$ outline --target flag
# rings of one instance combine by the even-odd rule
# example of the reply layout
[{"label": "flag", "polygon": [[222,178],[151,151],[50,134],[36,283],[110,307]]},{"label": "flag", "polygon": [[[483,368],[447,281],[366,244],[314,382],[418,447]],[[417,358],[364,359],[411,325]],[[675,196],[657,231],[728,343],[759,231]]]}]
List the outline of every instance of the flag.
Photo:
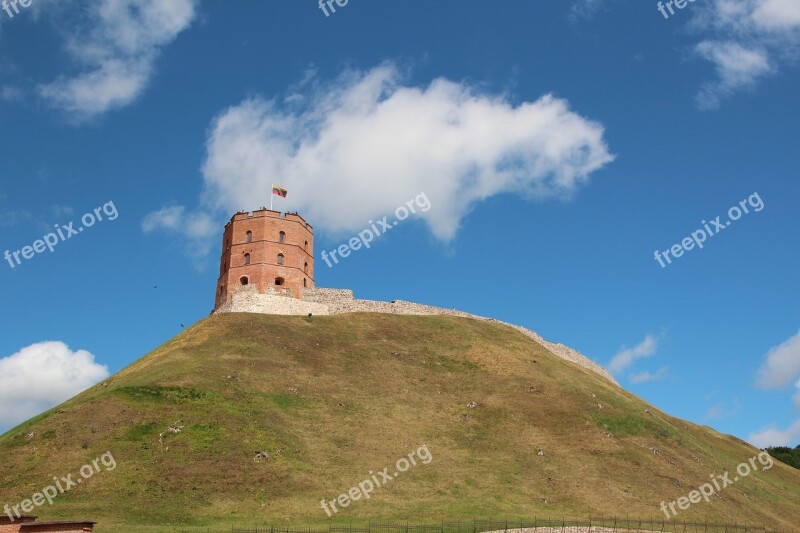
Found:
[{"label": "flag", "polygon": [[285,188],[272,184],[272,193],[281,197],[286,197],[288,192]]}]

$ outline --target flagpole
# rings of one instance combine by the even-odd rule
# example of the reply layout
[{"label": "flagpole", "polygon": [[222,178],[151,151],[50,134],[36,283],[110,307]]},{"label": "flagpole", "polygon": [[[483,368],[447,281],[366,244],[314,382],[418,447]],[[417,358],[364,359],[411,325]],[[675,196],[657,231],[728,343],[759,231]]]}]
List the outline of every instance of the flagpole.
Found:
[{"label": "flagpole", "polygon": [[271,197],[270,204],[270,208],[271,212],[273,210],[273,206],[274,192],[270,194],[270,199]]}]

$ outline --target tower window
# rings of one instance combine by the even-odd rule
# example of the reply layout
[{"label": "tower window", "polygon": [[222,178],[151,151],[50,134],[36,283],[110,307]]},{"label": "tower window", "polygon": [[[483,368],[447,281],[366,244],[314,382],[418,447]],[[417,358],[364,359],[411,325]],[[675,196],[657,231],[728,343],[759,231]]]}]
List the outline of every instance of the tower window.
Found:
[{"label": "tower window", "polygon": [[285,281],[284,278],[279,277],[275,279],[275,285],[278,286],[283,286]]},{"label": "tower window", "polygon": [[284,244],[286,236],[285,232],[281,231],[279,234],[279,242]]},{"label": "tower window", "polygon": [[308,271],[308,263],[304,263],[304,273],[307,273]]},{"label": "tower window", "polygon": [[305,241],[304,246],[304,250],[307,250],[308,248],[308,241]]},{"label": "tower window", "polygon": [[304,288],[307,287],[307,281],[304,277],[303,284]]},{"label": "tower window", "polygon": [[251,258],[250,254],[245,254],[244,258],[245,260],[245,265],[250,265]]},{"label": "tower window", "polygon": [[240,278],[240,281],[241,285],[245,286],[249,284],[249,278],[246,276],[244,276]]},{"label": "tower window", "polygon": [[252,231],[247,231],[246,234],[246,241],[247,243],[251,243],[252,241]]},{"label": "tower window", "polygon": [[278,254],[277,259],[277,264],[279,265],[283,265],[284,263],[284,255],[282,254]]}]

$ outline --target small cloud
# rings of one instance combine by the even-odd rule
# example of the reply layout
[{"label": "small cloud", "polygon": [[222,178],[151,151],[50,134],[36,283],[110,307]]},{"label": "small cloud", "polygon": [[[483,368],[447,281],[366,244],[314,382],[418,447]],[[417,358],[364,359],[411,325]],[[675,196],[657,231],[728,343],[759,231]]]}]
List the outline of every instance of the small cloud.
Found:
[{"label": "small cloud", "polygon": [[780,430],[773,427],[770,427],[759,432],[753,433],[748,436],[748,441],[758,448],[763,448],[777,446],[791,446],[800,439],[800,419],[798,419],[785,430]]},{"label": "small cloud", "polygon": [[773,71],[768,52],[762,48],[757,47],[749,48],[735,42],[704,41],[696,46],[695,51],[701,57],[713,63],[716,68],[718,79],[714,82],[706,83],[697,95],[698,106],[702,109],[714,109],[718,108],[722,99],[737,92],[754,88],[759,80]]},{"label": "small cloud", "polygon": [[729,407],[723,402],[719,402],[709,408],[704,417],[705,420],[716,420],[733,418],[741,411],[741,405],[738,399],[734,400],[733,405]]},{"label": "small cloud", "polygon": [[20,89],[16,87],[8,85],[3,85],[5,86],[0,87],[0,99],[9,102],[18,102],[24,99],[24,92]]},{"label": "small cloud", "polygon": [[12,227],[24,222],[30,222],[33,218],[33,214],[27,211],[21,210],[13,210],[11,211],[4,211],[0,212],[0,227]]},{"label": "small cloud", "polygon": [[640,384],[655,381],[659,381],[664,379],[669,376],[668,367],[663,367],[654,373],[646,370],[636,374],[629,375],[629,381],[634,384]]},{"label": "small cloud", "polygon": [[797,392],[793,398],[794,402],[795,405],[797,409],[800,409],[800,380],[798,380],[798,381],[795,385]]},{"label": "small cloud", "polygon": [[54,217],[59,218],[70,216],[74,215],[74,210],[71,206],[51,205],[51,211]]},{"label": "small cloud", "polygon": [[0,405],[4,406],[0,412],[0,426],[12,427],[65,401],[109,376],[108,368],[95,362],[95,356],[84,350],[72,351],[64,342],[44,342],[31,345],[10,356],[0,359]]},{"label": "small cloud", "polygon": [[764,357],[764,361],[758,371],[757,385],[764,389],[780,389],[789,386],[800,374],[800,331],[779,345],[770,349]]},{"label": "small cloud", "polygon": [[608,369],[612,374],[617,375],[633,363],[637,359],[649,357],[655,354],[657,347],[657,339],[651,335],[647,335],[643,341],[633,348],[628,349],[624,349],[615,355],[607,366]]},{"label": "small cloud", "polygon": [[704,37],[694,50],[696,56],[709,62],[716,68],[716,79],[703,85],[696,98],[698,106],[702,109],[716,109],[722,100],[738,92],[751,90],[763,79],[778,72],[780,65],[796,63],[797,51],[800,44],[800,4],[795,0],[712,0],[705,4],[696,4],[690,25],[697,33],[705,33]]},{"label": "small cloud", "polygon": [[219,231],[219,224],[210,216],[201,212],[187,214],[185,206],[175,205],[177,206],[168,206],[148,214],[143,219],[141,225],[143,231],[147,234],[160,230],[173,235],[182,237],[185,243],[184,252],[195,261],[195,266],[201,266],[203,258],[209,254],[212,244],[212,239]]},{"label": "small cloud", "polygon": [[570,12],[569,17],[570,21],[574,23],[583,20],[589,20],[593,18],[601,8],[605,7],[608,4],[609,0],[575,0],[570,7]]},{"label": "small cloud", "polygon": [[[129,105],[143,93],[152,78],[159,52],[191,25],[195,17],[197,0],[171,0],[167,2],[156,0],[98,0],[79,10],[77,1],[69,2],[77,6],[72,12],[86,14],[87,19],[80,25],[65,16],[66,50],[83,69],[78,74],[60,77],[49,83],[39,85],[38,92],[51,106],[64,110],[77,120],[86,120],[103,113]],[[91,29],[82,31],[88,25]]]}]

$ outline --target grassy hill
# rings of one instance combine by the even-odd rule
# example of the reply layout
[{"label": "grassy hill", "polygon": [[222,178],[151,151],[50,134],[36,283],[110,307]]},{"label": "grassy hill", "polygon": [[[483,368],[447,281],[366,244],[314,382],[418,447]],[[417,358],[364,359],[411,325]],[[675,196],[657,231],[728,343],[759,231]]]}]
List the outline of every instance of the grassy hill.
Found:
[{"label": "grassy hill", "polygon": [[[97,519],[99,533],[123,530],[133,532],[227,530],[231,525],[276,523],[319,524],[329,520],[319,501],[333,499],[386,467],[391,475],[398,459],[425,445],[432,459],[426,464],[419,463],[336,514],[334,520],[449,520],[496,516],[622,516],[663,519],[659,502],[677,500],[717,474],[734,470],[759,452],[740,440],[667,415],[593,373],[557,357],[510,327],[462,318],[360,314],[307,318],[233,314],[209,317],[101,384],[0,437],[0,503],[18,503],[51,482],[53,476],[67,476],[106,452],[113,454],[117,468],[97,474],[34,513],[46,518]],[[746,523],[790,530],[800,522],[800,472],[777,462],[769,472],[758,471],[724,489],[708,503],[697,503],[678,515],[678,519]],[[269,459],[253,460],[259,450],[268,453]]]}]

